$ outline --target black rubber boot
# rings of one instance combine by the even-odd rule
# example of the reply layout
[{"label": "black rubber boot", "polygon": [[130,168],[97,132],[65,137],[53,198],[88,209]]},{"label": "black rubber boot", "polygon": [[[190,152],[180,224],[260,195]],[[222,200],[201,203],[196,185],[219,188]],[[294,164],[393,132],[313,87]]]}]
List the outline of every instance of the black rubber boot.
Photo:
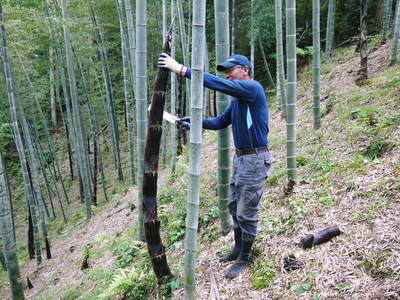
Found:
[{"label": "black rubber boot", "polygon": [[228,254],[222,255],[219,257],[219,261],[222,262],[235,261],[238,257],[240,253],[242,241],[242,232],[239,226],[238,228],[234,228],[234,237],[235,245],[233,249]]},{"label": "black rubber boot", "polygon": [[247,239],[243,238],[242,240],[242,244],[241,251],[239,255],[239,256],[235,262],[229,269],[226,274],[226,278],[232,279],[236,277],[249,265],[251,258],[251,249],[254,242],[254,238],[250,239]]}]

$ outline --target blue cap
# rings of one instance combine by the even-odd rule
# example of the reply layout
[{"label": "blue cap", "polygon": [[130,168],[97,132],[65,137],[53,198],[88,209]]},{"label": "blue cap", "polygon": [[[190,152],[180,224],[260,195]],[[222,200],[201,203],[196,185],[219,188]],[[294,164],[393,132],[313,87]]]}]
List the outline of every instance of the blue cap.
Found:
[{"label": "blue cap", "polygon": [[231,55],[224,63],[220,64],[217,65],[217,70],[220,72],[222,72],[229,68],[239,65],[246,66],[250,68],[251,70],[252,66],[250,62],[245,56],[241,55]]}]

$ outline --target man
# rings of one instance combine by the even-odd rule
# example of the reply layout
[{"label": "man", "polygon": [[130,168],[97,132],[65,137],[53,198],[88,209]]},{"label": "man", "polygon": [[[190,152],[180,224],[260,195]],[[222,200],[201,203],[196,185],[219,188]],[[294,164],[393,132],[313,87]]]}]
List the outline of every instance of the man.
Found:
[{"label": "man", "polygon": [[[249,264],[251,256],[251,249],[257,233],[259,203],[263,195],[265,181],[270,171],[272,163],[272,157],[268,150],[268,111],[267,98],[261,85],[250,77],[252,65],[244,55],[232,55],[223,63],[218,65],[217,70],[225,73],[226,79],[215,76],[204,72],[204,86],[229,95],[233,97],[231,103],[220,116],[203,121],[201,126],[205,129],[218,130],[232,125],[233,136],[236,149],[236,154],[233,161],[233,168],[230,185],[230,192],[228,204],[229,211],[233,218],[235,247],[228,254],[220,257],[220,261],[235,261],[226,274],[228,278],[235,278]],[[158,66],[168,69],[190,79],[191,75],[191,70],[177,62],[168,55],[163,53],[158,60]],[[190,128],[190,117],[183,117],[179,126]]]}]

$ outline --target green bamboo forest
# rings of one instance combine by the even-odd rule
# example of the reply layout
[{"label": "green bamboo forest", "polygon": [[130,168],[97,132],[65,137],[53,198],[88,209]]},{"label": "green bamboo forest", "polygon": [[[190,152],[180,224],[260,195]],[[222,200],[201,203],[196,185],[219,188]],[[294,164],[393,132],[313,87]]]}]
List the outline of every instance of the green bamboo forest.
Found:
[{"label": "green bamboo forest", "polygon": [[[0,93],[0,299],[68,300],[121,299],[363,299],[400,299],[400,0],[213,0],[0,0],[1,62]],[[237,223],[242,216],[231,215],[232,186],[235,175],[233,164],[244,151],[235,147],[235,123],[220,130],[204,130],[202,120],[217,118],[238,101],[235,95],[212,89],[210,82],[225,82],[226,90],[242,80],[233,80],[230,74],[247,69],[245,63],[219,68],[235,54],[244,55],[252,66],[246,75],[259,82],[267,97],[268,112],[268,150],[273,156],[272,171],[268,173],[257,209],[258,231],[249,256],[245,256],[244,241],[237,247]],[[229,276],[230,268],[244,259],[246,264],[237,276]],[[170,55],[176,61],[174,67],[160,64],[161,59],[168,60]],[[247,134],[253,122],[247,103]],[[259,148],[252,147],[247,150],[258,155]]]}]

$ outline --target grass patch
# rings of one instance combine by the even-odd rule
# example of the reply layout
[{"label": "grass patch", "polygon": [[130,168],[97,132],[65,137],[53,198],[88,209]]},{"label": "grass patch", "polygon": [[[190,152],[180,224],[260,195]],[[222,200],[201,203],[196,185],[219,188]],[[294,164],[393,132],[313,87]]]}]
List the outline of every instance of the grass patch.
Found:
[{"label": "grass patch", "polygon": [[61,295],[61,299],[64,300],[72,300],[76,299],[81,296],[81,292],[78,288],[74,287],[67,287],[66,291],[62,297]]},{"label": "grass patch", "polygon": [[273,262],[274,261],[267,261],[263,259],[259,259],[257,263],[256,262],[257,268],[257,269],[252,272],[251,283],[253,289],[255,290],[259,290],[264,289],[268,287],[270,282],[277,276],[277,271],[272,268]]}]

